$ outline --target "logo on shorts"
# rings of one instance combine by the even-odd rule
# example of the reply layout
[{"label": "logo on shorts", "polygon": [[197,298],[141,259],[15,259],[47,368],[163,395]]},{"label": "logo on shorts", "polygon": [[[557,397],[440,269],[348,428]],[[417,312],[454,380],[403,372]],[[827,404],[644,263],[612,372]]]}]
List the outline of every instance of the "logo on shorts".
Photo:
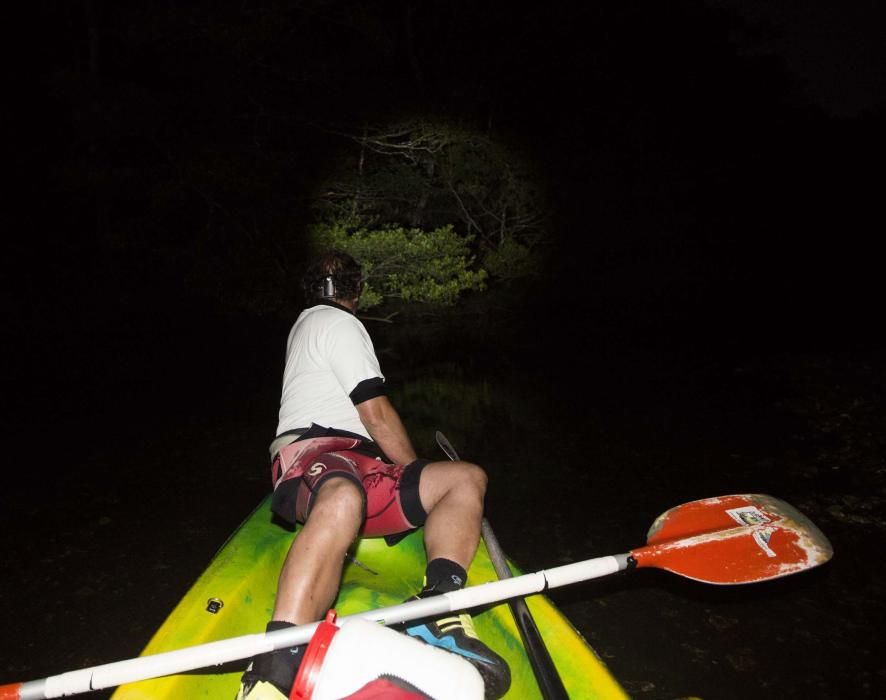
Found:
[{"label": "logo on shorts", "polygon": [[326,468],[324,464],[320,463],[316,463],[310,467],[307,471],[308,475],[313,477],[317,476],[323,472],[325,468]]}]

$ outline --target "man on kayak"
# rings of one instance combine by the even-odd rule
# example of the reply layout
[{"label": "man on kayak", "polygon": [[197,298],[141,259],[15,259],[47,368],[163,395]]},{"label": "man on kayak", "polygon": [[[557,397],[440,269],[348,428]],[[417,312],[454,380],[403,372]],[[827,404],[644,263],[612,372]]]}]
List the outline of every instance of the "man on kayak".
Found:
[{"label": "man on kayak", "polygon": [[[275,514],[289,524],[305,523],[292,545],[280,575],[275,606],[267,631],[321,620],[336,598],[345,555],[356,537],[396,535],[423,526],[428,563],[420,598],[464,588],[468,569],[478,546],[487,478],[480,466],[462,461],[430,461],[418,458],[399,416],[386,395],[384,379],[368,333],[355,314],[362,288],[362,272],[358,263],[346,253],[334,251],[322,256],[308,268],[302,283],[308,306],[298,317],[288,337],[277,436],[270,447],[274,488],[272,503]],[[462,656],[477,667],[484,679],[487,698],[498,698],[508,690],[511,676],[506,662],[476,637],[470,615],[462,614],[435,621],[409,623],[407,634]],[[237,700],[287,699],[305,649],[298,646],[255,657],[243,677]]]}]

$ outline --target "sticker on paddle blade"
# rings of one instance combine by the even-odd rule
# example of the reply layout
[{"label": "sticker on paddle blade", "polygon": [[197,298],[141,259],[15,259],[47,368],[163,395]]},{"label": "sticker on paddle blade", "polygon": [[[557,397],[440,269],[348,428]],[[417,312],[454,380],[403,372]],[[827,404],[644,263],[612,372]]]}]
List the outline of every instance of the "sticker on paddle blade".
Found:
[{"label": "sticker on paddle blade", "polygon": [[740,525],[752,526],[764,524],[771,522],[771,518],[754,506],[745,506],[726,510],[726,513],[736,521]]},{"label": "sticker on paddle blade", "polygon": [[753,538],[760,548],[765,552],[768,557],[775,557],[776,553],[768,546],[772,535],[775,530],[772,528],[763,528],[765,529],[755,531],[753,534]]}]

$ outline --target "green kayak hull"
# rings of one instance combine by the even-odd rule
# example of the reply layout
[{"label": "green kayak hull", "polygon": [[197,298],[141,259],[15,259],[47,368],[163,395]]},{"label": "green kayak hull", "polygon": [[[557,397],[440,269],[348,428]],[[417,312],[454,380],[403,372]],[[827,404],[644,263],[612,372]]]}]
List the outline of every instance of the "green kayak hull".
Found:
[{"label": "green kayak hull", "polygon": [[[278,575],[294,534],[272,523],[268,497],[233,534],[148,643],[142,656],[262,631],[273,609]],[[416,531],[391,548],[381,539],[362,539],[356,548],[355,562],[346,562],[340,593],[333,607],[340,616],[401,603],[421,587],[425,558],[421,531]],[[624,698],[628,697],[584,639],[546,597],[536,594],[526,599],[571,698]],[[151,700],[193,698],[234,698],[246,660],[238,663],[124,685],[113,694],[113,700]],[[478,635],[507,660],[512,671],[512,684],[506,698],[523,700],[541,697],[513,618],[506,603],[473,613]],[[497,578],[483,542],[469,570],[469,583],[475,585]]]}]

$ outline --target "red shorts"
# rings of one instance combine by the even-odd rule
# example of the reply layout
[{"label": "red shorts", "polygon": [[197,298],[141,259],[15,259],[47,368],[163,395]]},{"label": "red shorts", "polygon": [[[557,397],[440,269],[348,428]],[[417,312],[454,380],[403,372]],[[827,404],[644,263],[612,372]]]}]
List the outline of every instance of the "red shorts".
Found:
[{"label": "red shorts", "polygon": [[347,437],[321,437],[297,441],[281,449],[272,463],[272,477],[275,485],[272,503],[273,512],[290,525],[305,521],[310,513],[315,495],[327,479],[339,477],[351,480],[363,492],[364,520],[361,534],[365,536],[378,536],[391,535],[414,529],[423,525],[426,515],[419,497],[419,478],[427,460],[417,460],[407,465],[394,465],[383,461],[371,444]]}]

